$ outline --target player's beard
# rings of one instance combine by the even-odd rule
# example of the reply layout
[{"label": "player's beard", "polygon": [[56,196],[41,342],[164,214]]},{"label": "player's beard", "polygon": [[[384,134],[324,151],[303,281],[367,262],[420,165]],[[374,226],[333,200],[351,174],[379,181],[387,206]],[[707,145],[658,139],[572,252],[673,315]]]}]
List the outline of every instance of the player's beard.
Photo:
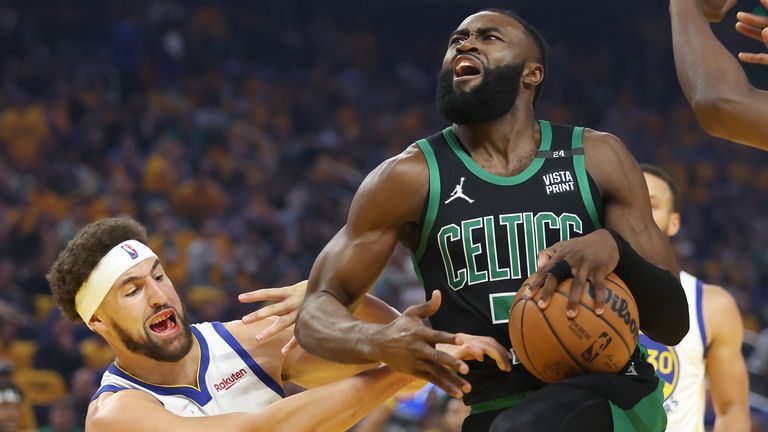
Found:
[{"label": "player's beard", "polygon": [[[174,350],[166,345],[158,343],[152,336],[150,330],[144,328],[145,339],[141,340],[132,336],[127,330],[115,322],[110,323],[121,341],[128,350],[135,354],[142,355],[156,361],[170,363],[179,361],[187,355],[191,349],[193,344],[193,337],[191,331],[191,327],[186,319],[186,312],[180,313],[173,308],[177,319],[177,323],[180,327],[180,331],[177,337],[181,339],[181,343]],[[156,308],[157,313],[171,306],[166,305]]]},{"label": "player's beard", "polygon": [[505,65],[485,70],[484,75],[480,83],[470,90],[465,92],[455,90],[453,86],[454,75],[453,70],[449,68],[441,70],[437,77],[436,104],[439,111],[449,122],[457,124],[475,124],[488,122],[500,118],[512,109],[519,95],[520,81],[524,67],[524,62],[516,64]]}]

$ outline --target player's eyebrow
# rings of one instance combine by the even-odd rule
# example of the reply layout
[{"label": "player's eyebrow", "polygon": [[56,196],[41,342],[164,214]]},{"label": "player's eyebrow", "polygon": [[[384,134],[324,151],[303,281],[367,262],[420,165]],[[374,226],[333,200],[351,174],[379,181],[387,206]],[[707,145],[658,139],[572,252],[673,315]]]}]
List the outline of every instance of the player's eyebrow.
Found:
[{"label": "player's eyebrow", "polygon": [[[483,35],[490,33],[501,33],[500,28],[495,26],[487,26],[478,28],[475,32],[478,34]],[[452,38],[455,36],[463,36],[467,37],[471,34],[470,29],[462,28],[456,30],[452,33],[450,37]]]}]

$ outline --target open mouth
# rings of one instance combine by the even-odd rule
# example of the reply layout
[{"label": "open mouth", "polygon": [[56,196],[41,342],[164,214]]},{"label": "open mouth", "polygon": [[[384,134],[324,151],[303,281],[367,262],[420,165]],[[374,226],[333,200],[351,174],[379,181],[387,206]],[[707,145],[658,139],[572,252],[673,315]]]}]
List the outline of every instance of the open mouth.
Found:
[{"label": "open mouth", "polygon": [[470,56],[465,55],[459,56],[454,60],[453,66],[454,76],[455,79],[466,78],[468,79],[482,74],[482,64],[476,59]]},{"label": "open mouth", "polygon": [[167,309],[155,315],[149,322],[149,329],[154,333],[162,335],[163,334],[167,334],[175,331],[178,327],[178,322],[175,313],[172,309]]}]

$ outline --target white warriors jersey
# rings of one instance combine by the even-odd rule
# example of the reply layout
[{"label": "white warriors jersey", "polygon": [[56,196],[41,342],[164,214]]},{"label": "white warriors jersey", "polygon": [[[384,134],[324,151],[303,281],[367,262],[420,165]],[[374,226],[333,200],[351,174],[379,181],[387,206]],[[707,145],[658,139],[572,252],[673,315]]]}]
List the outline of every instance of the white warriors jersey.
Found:
[{"label": "white warriors jersey", "polygon": [[659,377],[664,381],[664,406],[668,419],[666,431],[673,432],[704,432],[705,390],[705,373],[706,331],[703,319],[702,302],[703,283],[692,275],[681,271],[680,280],[688,301],[690,325],[688,333],[678,345],[670,347],[654,342],[642,333],[639,340],[648,350],[648,360],[655,368]]},{"label": "white warriors jersey", "polygon": [[143,391],[150,394],[160,401],[168,411],[180,416],[190,417],[215,415],[236,412],[256,412],[283,398],[284,394],[283,390],[254,360],[221,322],[193,324],[192,332],[200,347],[201,355],[198,371],[198,386],[168,386],[154,385],[140,380],[113,363],[103,375],[100,387],[91,400],[95,399],[102,393],[133,389]]}]

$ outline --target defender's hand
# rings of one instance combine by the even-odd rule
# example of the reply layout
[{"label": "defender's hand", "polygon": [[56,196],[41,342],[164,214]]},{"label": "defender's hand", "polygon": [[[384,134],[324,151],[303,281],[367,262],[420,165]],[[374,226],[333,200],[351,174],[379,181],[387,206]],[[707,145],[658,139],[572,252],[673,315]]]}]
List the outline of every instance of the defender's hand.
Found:
[{"label": "defender's hand", "polygon": [[511,369],[510,353],[492,337],[471,335],[462,333],[457,334],[464,342],[460,345],[436,344],[436,349],[447,353],[453,357],[462,360],[472,360],[483,361],[486,355],[495,361],[500,370],[509,372]]},{"label": "defender's hand", "polygon": [[[615,269],[619,259],[618,247],[611,234],[606,229],[599,229],[585,236],[557,243],[551,247],[540,252],[538,258],[538,270],[530,279],[529,289],[531,296],[535,295],[539,289],[543,289],[538,305],[543,309],[548,306],[551,297],[559,285],[567,276],[559,280],[550,272],[555,266],[562,267],[566,264],[570,266],[573,279],[570,291],[567,314],[568,318],[574,318],[578,311],[578,305],[588,280],[595,289],[595,314],[602,314],[607,296],[605,277]],[[566,263],[558,264],[561,260]]]},{"label": "defender's hand", "polygon": [[424,303],[410,307],[397,319],[382,327],[372,338],[370,342],[372,359],[385,363],[397,371],[415,376],[432,382],[452,396],[459,398],[465,393],[471,390],[470,384],[454,373],[466,374],[469,370],[467,364],[447,353],[435,348],[436,344],[460,345],[464,342],[460,336],[445,332],[434,330],[424,325],[423,320],[437,312],[441,303],[441,295],[439,291],[434,291],[430,300]]},{"label": "defender's hand", "polygon": [[257,342],[261,343],[269,339],[295,323],[299,307],[303,301],[306,291],[307,285],[307,281],[303,281],[291,286],[279,288],[262,289],[240,294],[238,298],[241,303],[249,303],[267,301],[275,302],[243,317],[242,320],[244,324],[250,324],[267,318],[271,316],[275,316],[280,317],[273,324],[256,336]]},{"label": "defender's hand", "polygon": [[[736,25],[736,30],[746,36],[763,43],[768,47],[768,17],[745,12],[738,12],[737,17],[738,21]],[[747,63],[768,64],[768,54],[764,53],[753,53],[739,52],[739,59]],[[768,0],[761,0],[763,7],[768,10]]]}]

